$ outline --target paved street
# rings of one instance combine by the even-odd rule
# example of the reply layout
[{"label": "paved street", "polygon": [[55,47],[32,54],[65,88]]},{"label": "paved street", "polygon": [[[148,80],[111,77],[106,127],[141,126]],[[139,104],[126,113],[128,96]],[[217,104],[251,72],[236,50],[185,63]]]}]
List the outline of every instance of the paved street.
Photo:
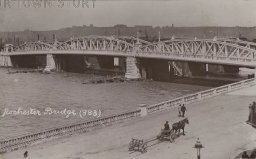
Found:
[{"label": "paved street", "polygon": [[[186,135],[180,137],[173,143],[166,141],[148,147],[148,152],[143,154],[136,152],[132,153],[128,151],[128,144],[131,138],[147,139],[156,137],[167,120],[171,124],[179,120],[177,107],[169,111],[161,112],[151,115],[104,128],[100,129],[81,135],[59,140],[52,141],[45,144],[41,144],[27,149],[29,153],[28,159],[116,159],[154,159],[158,158],[165,159],[191,159],[196,158],[196,151],[193,147],[198,136],[205,148],[202,151],[202,158],[213,159],[231,159],[244,150],[256,147],[256,130],[245,123],[248,117],[248,109],[249,103],[256,100],[256,86],[252,87],[209,99],[193,104],[187,106],[188,111],[186,115],[190,123],[185,127]],[[6,154],[1,158],[8,159],[18,159],[23,158],[23,154],[26,150],[20,150]]]}]

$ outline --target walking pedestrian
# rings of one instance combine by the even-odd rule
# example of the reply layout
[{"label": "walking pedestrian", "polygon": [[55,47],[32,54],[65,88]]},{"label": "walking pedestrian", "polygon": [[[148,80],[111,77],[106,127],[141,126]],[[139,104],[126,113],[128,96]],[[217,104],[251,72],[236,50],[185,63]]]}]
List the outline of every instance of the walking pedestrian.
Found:
[{"label": "walking pedestrian", "polygon": [[185,113],[187,110],[185,106],[185,104],[183,104],[181,108],[182,116],[183,118],[185,115]]},{"label": "walking pedestrian", "polygon": [[25,151],[24,156],[24,158],[27,158],[28,156],[28,151]]},{"label": "walking pedestrian", "polygon": [[249,104],[249,114],[247,122],[251,122],[251,115],[253,110],[251,109],[253,109],[253,105],[251,104]]},{"label": "walking pedestrian", "polygon": [[182,116],[181,111],[181,109],[182,105],[180,104],[178,108],[179,115],[177,116],[181,117]]},{"label": "walking pedestrian", "polygon": [[254,101],[253,103],[249,105],[249,114],[247,122],[251,122],[253,125],[253,123],[255,120],[255,114],[256,104]]}]

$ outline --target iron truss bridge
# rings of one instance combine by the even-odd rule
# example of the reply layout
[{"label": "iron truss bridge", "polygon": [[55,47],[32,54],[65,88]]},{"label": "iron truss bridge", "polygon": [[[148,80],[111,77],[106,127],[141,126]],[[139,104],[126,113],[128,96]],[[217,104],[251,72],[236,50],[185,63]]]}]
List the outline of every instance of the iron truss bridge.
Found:
[{"label": "iron truss bridge", "polygon": [[203,39],[172,38],[168,40],[153,42],[149,42],[135,37],[121,36],[88,36],[84,37],[72,38],[70,40],[63,42],[56,41],[53,43],[48,43],[39,41],[37,42],[27,42],[21,45],[5,49],[7,51],[0,53],[6,55],[25,55],[48,54],[71,54],[94,55],[125,56],[130,56],[144,58],[150,58],[171,60],[186,61],[232,65],[235,65],[251,67],[256,67],[256,43],[244,41],[234,38],[225,38]]}]

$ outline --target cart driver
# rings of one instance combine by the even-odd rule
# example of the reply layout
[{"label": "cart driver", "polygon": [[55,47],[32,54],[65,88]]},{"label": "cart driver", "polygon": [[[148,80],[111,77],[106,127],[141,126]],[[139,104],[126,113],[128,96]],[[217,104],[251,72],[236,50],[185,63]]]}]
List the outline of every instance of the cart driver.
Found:
[{"label": "cart driver", "polygon": [[170,130],[169,124],[167,120],[166,123],[164,125],[164,130]]}]

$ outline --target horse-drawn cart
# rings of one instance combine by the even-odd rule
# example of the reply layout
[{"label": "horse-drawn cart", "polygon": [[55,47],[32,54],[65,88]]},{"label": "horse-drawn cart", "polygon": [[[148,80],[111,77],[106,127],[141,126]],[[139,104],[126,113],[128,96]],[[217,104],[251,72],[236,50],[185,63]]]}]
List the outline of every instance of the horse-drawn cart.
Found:
[{"label": "horse-drawn cart", "polygon": [[175,138],[175,134],[173,130],[167,130],[161,129],[161,131],[159,135],[157,137],[158,140],[161,141],[167,140],[171,142],[173,142]]},{"label": "horse-drawn cart", "polygon": [[142,153],[147,152],[147,142],[146,144],[143,140],[135,139],[132,138],[132,139],[129,144],[129,151],[138,151]]},{"label": "horse-drawn cart", "polygon": [[182,132],[183,135],[185,135],[184,128],[185,128],[185,124],[189,124],[189,120],[186,118],[183,119],[177,122],[172,125],[172,129],[169,129],[169,126],[164,129],[161,129],[161,132],[157,136],[150,139],[145,140],[135,139],[133,137],[129,144],[129,151],[138,151],[142,153],[147,152],[147,147],[152,147],[150,146],[155,145],[155,143],[154,141],[162,142],[163,141],[167,141],[174,142],[175,139],[180,136],[180,130],[184,130]]}]

